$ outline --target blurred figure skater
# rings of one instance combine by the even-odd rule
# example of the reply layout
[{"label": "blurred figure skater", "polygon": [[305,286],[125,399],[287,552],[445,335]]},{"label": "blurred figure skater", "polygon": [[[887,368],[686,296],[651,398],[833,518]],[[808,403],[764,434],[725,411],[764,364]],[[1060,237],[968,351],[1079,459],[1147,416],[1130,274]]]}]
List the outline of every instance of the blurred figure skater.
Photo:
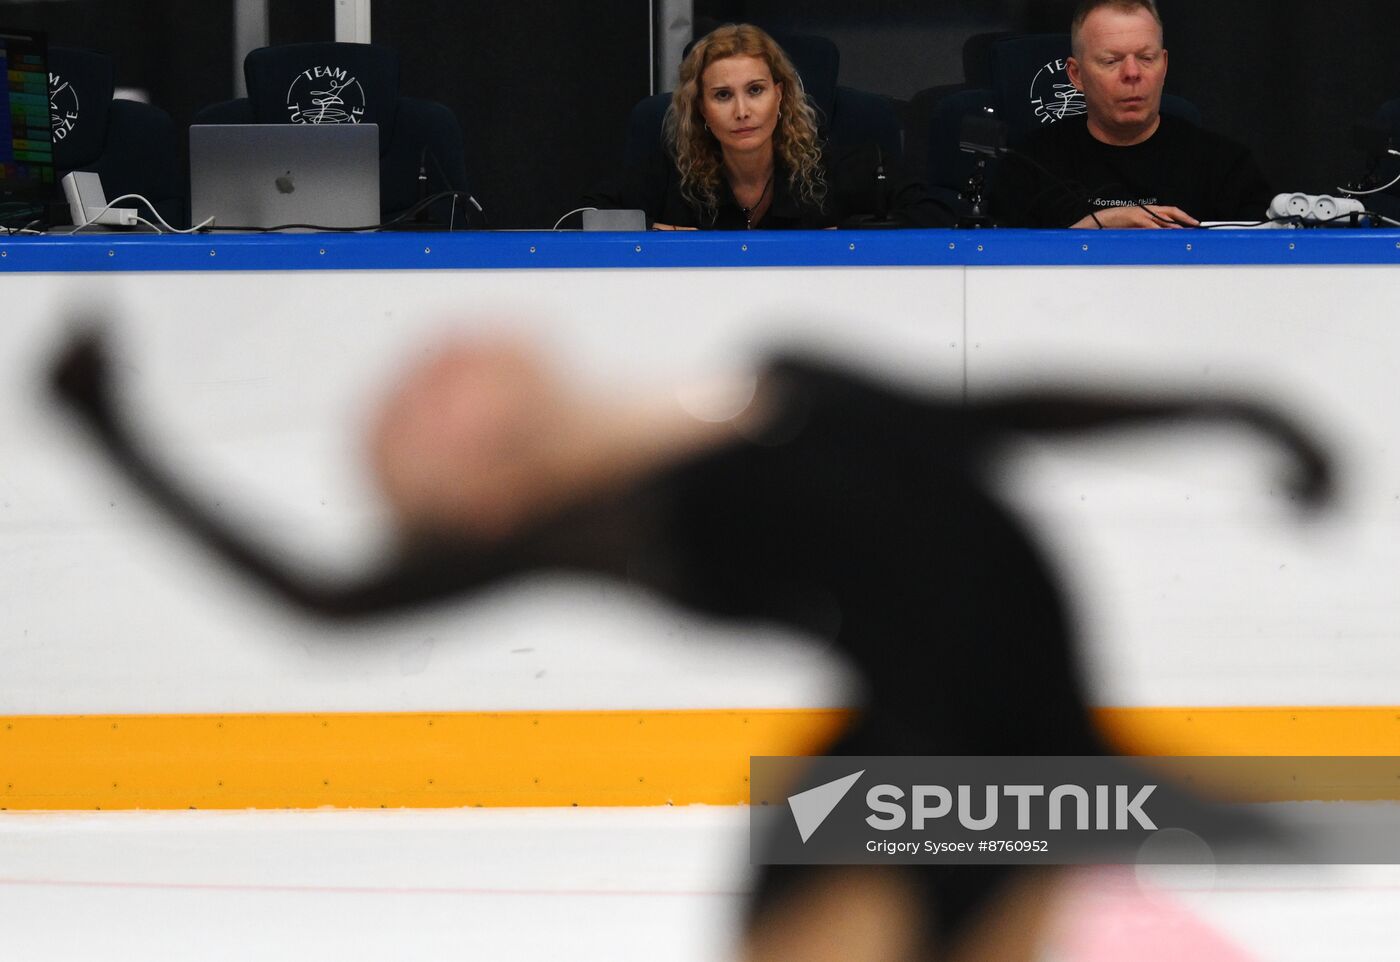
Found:
[{"label": "blurred figure skater", "polygon": [[[1041,393],[973,404],[910,395],[806,360],[779,360],[762,372],[751,402],[734,417],[707,422],[667,396],[606,400],[571,391],[533,352],[515,345],[448,345],[407,373],[382,406],[370,440],[371,464],[403,534],[401,557],[364,583],[326,588],[281,568],[197,508],[123,424],[101,343],[93,337],[76,344],[59,366],[56,383],[133,477],[205,540],[254,577],[304,609],[340,619],[384,614],[541,568],[576,568],[627,579],[712,616],[795,625],[837,645],[864,678],[868,697],[857,724],[830,753],[861,755],[1090,755],[1103,752],[1076,669],[1072,631],[1057,583],[1021,524],[986,492],[998,445],[1011,434],[1090,430],[1119,424],[1197,417],[1239,420],[1277,440],[1295,458],[1297,496],[1313,504],[1328,491],[1327,463],[1305,436],[1261,406],[1225,400],[1144,400],[1124,396]],[[770,867],[758,880],[745,949],[748,960],[1032,959],[1056,879],[1051,871],[1019,866],[940,866],[843,868]]]}]

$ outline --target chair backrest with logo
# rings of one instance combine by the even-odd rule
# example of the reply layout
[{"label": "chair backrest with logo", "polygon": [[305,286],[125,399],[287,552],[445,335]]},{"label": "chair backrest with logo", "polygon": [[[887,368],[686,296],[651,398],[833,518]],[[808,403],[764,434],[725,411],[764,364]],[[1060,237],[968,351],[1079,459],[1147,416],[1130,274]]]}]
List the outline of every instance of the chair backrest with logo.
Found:
[{"label": "chair backrest with logo", "polygon": [[254,123],[374,123],[380,128],[381,153],[394,138],[399,91],[399,56],[393,49],[377,44],[332,43],[305,43],[255,49],[248,54],[243,65]]},{"label": "chair backrest with logo", "polygon": [[[110,199],[126,194],[139,194],[147,198],[166,220],[175,225],[184,221],[184,179],[179,159],[178,129],[168,113],[150,104],[114,98],[116,68],[113,58],[103,53],[62,46],[49,47],[50,106],[56,168],[60,175],[76,170],[96,172],[101,178],[105,195]],[[123,202],[122,206],[142,207],[139,203]]]},{"label": "chair backrest with logo", "polygon": [[106,145],[108,120],[115,87],[115,62],[106,54],[54,45],[49,52],[50,107],[56,168],[66,171],[85,168],[100,157]]},{"label": "chair backrest with logo", "polygon": [[[994,97],[999,117],[1006,123],[1013,143],[1024,139],[1044,127],[1066,118],[1084,116],[1089,111],[1084,96],[1069,80],[1067,64],[1071,49],[1068,34],[1042,34],[1007,37],[991,42],[991,61]],[[1162,113],[1185,119],[1197,125],[1201,123],[1201,113],[1194,104],[1178,96],[1163,94]]]},{"label": "chair backrest with logo", "polygon": [[[468,191],[464,144],[461,129],[450,108],[433,101],[399,96],[400,60],[396,51],[383,45],[322,42],[284,45],[253,50],[245,58],[244,71],[249,97],[208,106],[195,115],[196,124],[285,124],[373,123],[379,127],[381,213],[385,221],[414,206],[424,192],[431,194],[446,190]],[[462,200],[455,222],[461,224],[468,205]],[[435,214],[448,209],[448,202],[433,206]],[[420,172],[427,177],[427,188],[420,179]]]},{"label": "chair backrest with logo", "polygon": [[1082,116],[1088,112],[1084,97],[1069,80],[1067,64],[1071,49],[1069,34],[1028,35],[1006,38],[993,42],[991,52],[993,91],[1001,120],[1006,123],[1013,141],[1022,140],[1039,129],[1066,118]]}]

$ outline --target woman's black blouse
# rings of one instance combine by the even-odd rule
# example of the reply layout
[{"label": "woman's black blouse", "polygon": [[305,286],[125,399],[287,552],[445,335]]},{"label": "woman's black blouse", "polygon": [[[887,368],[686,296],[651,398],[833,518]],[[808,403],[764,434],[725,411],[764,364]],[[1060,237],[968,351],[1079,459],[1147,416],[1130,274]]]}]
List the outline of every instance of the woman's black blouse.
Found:
[{"label": "woman's black blouse", "polygon": [[[884,159],[874,145],[838,149],[828,145],[822,159],[828,191],[821,206],[804,200],[792,186],[788,171],[780,164],[775,172],[772,203],[761,221],[751,225],[754,230],[813,229],[859,226],[859,220],[885,214],[905,227],[952,227],[955,217],[947,207],[930,195],[923,184],[904,176],[893,161]],[[653,151],[642,166],[631,168],[585,195],[583,205],[603,209],[639,209],[645,211],[648,226],[656,223],[701,229],[742,230],[751,226],[726,181],[721,177],[717,210],[706,211],[688,201],[681,193],[679,172],[673,160],[662,150]],[[886,179],[880,180],[881,167]]]}]

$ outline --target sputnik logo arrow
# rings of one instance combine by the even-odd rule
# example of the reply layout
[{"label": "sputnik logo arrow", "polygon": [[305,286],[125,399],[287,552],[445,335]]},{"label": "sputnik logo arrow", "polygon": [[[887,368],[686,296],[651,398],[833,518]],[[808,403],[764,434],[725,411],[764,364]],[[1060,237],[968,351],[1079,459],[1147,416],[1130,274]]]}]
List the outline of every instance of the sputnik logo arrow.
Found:
[{"label": "sputnik logo arrow", "polygon": [[855,773],[791,796],[787,799],[804,845],[864,773],[865,769]]}]

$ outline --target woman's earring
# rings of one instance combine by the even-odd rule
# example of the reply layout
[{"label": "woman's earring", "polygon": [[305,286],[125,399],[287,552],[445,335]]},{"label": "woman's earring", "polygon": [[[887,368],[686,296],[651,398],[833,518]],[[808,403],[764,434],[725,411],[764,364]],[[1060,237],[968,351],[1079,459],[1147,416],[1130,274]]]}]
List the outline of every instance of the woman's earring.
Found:
[{"label": "woman's earring", "polygon": [[703,124],[705,131],[709,132],[710,128],[707,122],[704,122]]}]

